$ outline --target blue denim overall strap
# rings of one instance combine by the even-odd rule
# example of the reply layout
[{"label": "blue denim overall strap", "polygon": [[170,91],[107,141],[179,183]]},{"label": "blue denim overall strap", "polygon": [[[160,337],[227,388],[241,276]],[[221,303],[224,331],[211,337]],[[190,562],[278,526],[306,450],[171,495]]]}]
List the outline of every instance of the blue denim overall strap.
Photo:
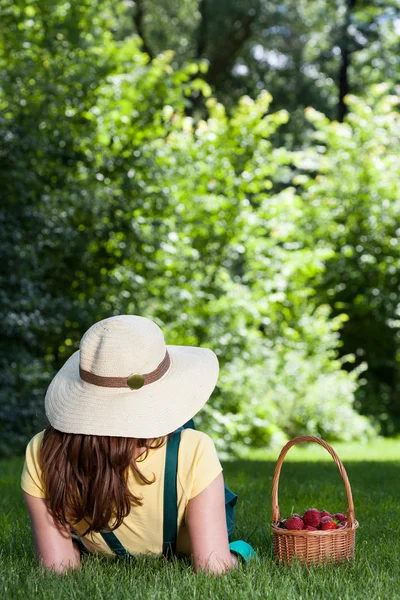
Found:
[{"label": "blue denim overall strap", "polygon": [[174,432],[169,439],[167,444],[164,476],[163,519],[163,547],[162,552],[165,557],[171,557],[176,554],[176,549],[178,522],[178,505],[177,482],[178,458],[179,447],[183,426]]},{"label": "blue denim overall strap", "polygon": [[[169,547],[173,555],[176,548],[177,522],[178,517],[177,500],[176,480],[179,442],[182,429],[190,428],[195,429],[193,420],[191,420],[174,432],[171,441],[176,435],[175,443],[172,443],[170,449],[170,456],[166,459],[171,469],[168,480],[169,490],[164,484],[164,542],[163,553],[166,557],[168,548],[165,544],[165,540],[173,539],[174,541]],[[238,496],[228,488],[224,482],[225,498],[225,504],[226,522],[228,534],[230,551],[238,557],[245,563],[254,558],[255,552],[252,546],[243,540],[230,541],[234,525],[234,508],[238,500]],[[165,475],[167,478],[167,470]]]},{"label": "blue denim overall strap", "polygon": [[[176,551],[177,527],[177,469],[180,438],[183,426],[174,432],[170,437],[167,443],[164,477],[164,497],[163,520],[163,555],[170,557],[174,555]],[[134,559],[135,555],[127,551],[113,531],[109,532],[100,532],[100,534],[110,550],[119,557],[129,559]],[[85,552],[85,546],[75,531],[71,532],[77,537],[73,539],[77,542],[81,552]]]},{"label": "blue denim overall strap", "polygon": [[[225,508],[227,529],[228,531],[229,547],[230,551],[241,559],[245,563],[255,557],[255,552],[252,546],[246,542],[242,540],[231,541],[231,538],[234,525],[234,509],[238,499],[238,496],[228,488],[228,486],[224,482],[225,498]],[[195,429],[193,419],[185,424],[181,429],[190,428]]]},{"label": "blue denim overall strap", "polygon": [[[225,500],[225,504],[226,520],[229,542],[231,538],[234,525],[234,508],[236,504],[238,499],[238,495],[231,491],[224,482]],[[192,418],[179,429],[185,429],[189,428],[191,429],[195,429],[194,422]]]},{"label": "blue denim overall strap", "polygon": [[[135,555],[129,553],[121,543],[117,537],[111,530],[110,532],[99,532],[105,542],[112,552],[116,555],[121,558],[130,559],[130,560],[135,559]],[[90,554],[86,548],[76,532],[72,531],[74,535],[73,539],[78,545],[81,554]]]},{"label": "blue denim overall strap", "polygon": [[[178,523],[178,510],[177,477],[179,445],[182,431],[188,428],[195,429],[193,418],[181,427],[174,431],[167,443],[164,477],[164,495],[163,518],[163,541],[162,552],[164,556],[170,557],[176,554],[176,547]],[[225,484],[225,500],[226,520],[229,540],[230,540],[234,524],[234,508],[238,498]],[[103,539],[111,550],[119,557],[131,559],[136,557],[127,551],[116,536],[114,532],[100,532]],[[79,537],[75,539],[82,551],[84,546]]]},{"label": "blue denim overall strap", "polygon": [[100,532],[101,536],[108,546],[118,557],[128,559],[135,559],[135,555],[129,553],[121,543],[113,531],[109,532]]},{"label": "blue denim overall strap", "polygon": [[[191,419],[171,435],[167,445],[164,486],[164,505],[163,528],[163,555],[170,557],[176,553],[178,514],[177,475],[178,465],[178,456],[181,434],[184,429],[195,429],[193,419]],[[229,540],[230,540],[234,524],[234,507],[238,498],[225,484],[225,502],[226,520]]]}]

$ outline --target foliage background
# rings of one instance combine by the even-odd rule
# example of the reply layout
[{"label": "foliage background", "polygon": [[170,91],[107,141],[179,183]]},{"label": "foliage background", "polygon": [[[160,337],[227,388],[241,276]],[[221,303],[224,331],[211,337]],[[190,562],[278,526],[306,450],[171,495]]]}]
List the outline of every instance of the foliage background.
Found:
[{"label": "foliage background", "polygon": [[20,453],[31,435],[44,426],[43,395],[53,374],[79,345],[80,336],[95,321],[121,312],[149,316],[162,327],[167,343],[210,346],[218,355],[221,368],[219,383],[198,424],[212,432],[219,447],[280,445],[286,437],[308,432],[332,439],[367,439],[379,432],[390,435],[399,430],[400,319],[399,268],[399,52],[400,8],[397,2],[338,0],[334,2],[237,0],[214,3],[205,0],[120,2],[115,0],[73,3],[50,0],[0,1],[3,24],[0,41],[0,140],[1,238],[0,454]]}]

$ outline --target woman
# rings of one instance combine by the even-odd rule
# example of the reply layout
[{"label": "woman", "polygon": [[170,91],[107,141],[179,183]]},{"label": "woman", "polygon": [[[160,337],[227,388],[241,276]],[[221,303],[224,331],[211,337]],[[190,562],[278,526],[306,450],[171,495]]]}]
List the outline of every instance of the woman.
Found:
[{"label": "woman", "polygon": [[224,486],[222,471],[212,440],[205,434],[191,428],[191,420],[209,398],[217,382],[219,367],[216,355],[207,348],[166,345],[161,329],[149,319],[138,316],[116,316],[96,323],[83,335],[79,351],[75,352],[53,379],[46,394],[45,407],[50,426],[32,439],[27,447],[21,485],[31,520],[36,553],[45,567],[59,572],[80,567],[81,552],[133,558],[137,554],[166,555],[181,554],[192,555],[194,569],[220,573],[238,565],[237,555],[246,560],[254,554],[252,547],[241,541],[229,543],[228,535],[233,525],[233,507],[237,497]]}]

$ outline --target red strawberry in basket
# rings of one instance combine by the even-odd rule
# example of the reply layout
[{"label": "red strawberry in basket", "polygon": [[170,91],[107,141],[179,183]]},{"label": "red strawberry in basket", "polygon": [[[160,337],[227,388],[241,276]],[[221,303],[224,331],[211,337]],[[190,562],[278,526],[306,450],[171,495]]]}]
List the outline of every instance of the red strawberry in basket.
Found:
[{"label": "red strawberry in basket", "polygon": [[325,516],[321,518],[320,529],[325,531],[326,530],[336,529],[339,527],[338,526],[334,520],[331,517]]},{"label": "red strawberry in basket", "polygon": [[344,514],[340,513],[335,513],[337,514],[332,515],[333,518],[338,520],[342,522],[346,521],[346,516]]},{"label": "red strawberry in basket", "polygon": [[292,515],[292,516],[287,519],[286,518],[286,523],[285,525],[287,530],[303,530],[304,528],[304,523],[302,519],[298,516]]},{"label": "red strawberry in basket", "polygon": [[313,526],[311,527],[316,528],[319,526],[321,519],[320,511],[315,508],[311,508],[313,509],[309,509],[304,513],[303,518],[304,524],[307,526]]},{"label": "red strawberry in basket", "polygon": [[315,527],[308,525],[306,528],[307,531],[317,531],[318,529],[319,528]]},{"label": "red strawberry in basket", "polygon": [[328,511],[324,510],[320,513],[321,518],[325,517],[328,516],[326,517],[331,517],[331,515]]}]

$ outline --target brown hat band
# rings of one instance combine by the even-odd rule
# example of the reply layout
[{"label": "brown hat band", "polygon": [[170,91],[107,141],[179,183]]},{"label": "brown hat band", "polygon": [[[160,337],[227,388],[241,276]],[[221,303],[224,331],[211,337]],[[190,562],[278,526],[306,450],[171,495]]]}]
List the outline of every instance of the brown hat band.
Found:
[{"label": "brown hat band", "polygon": [[145,385],[152,383],[158,380],[166,373],[170,365],[170,356],[167,350],[165,356],[156,369],[149,373],[144,374],[134,373],[126,377],[109,377],[96,375],[79,367],[79,371],[81,379],[91,384],[102,387],[139,389]]}]

